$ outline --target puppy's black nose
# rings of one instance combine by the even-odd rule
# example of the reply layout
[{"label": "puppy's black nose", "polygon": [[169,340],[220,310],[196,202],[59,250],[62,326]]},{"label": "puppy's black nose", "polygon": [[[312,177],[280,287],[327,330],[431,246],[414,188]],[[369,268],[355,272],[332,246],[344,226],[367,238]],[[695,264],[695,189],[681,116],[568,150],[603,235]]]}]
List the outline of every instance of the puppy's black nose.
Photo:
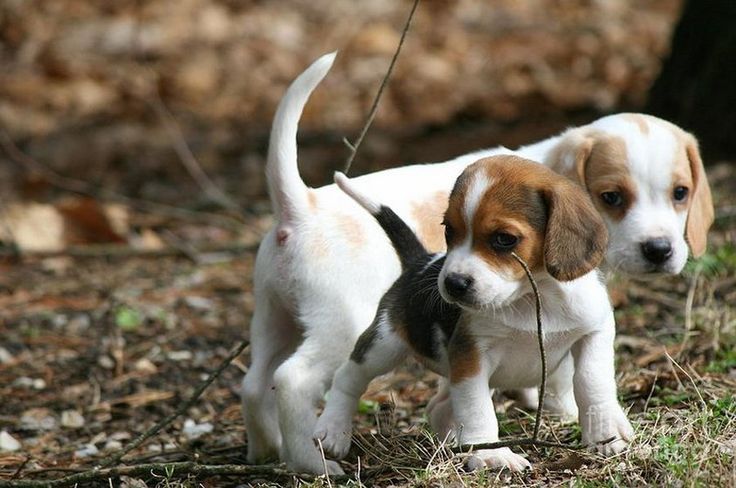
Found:
[{"label": "puppy's black nose", "polygon": [[473,278],[467,275],[457,273],[453,273],[447,275],[444,281],[445,288],[449,295],[450,295],[454,298],[462,298],[467,292],[473,284]]},{"label": "puppy's black nose", "polygon": [[668,260],[673,255],[673,249],[669,240],[665,238],[659,237],[658,238],[654,238],[641,243],[641,249],[644,256],[648,261],[654,264],[661,264]]}]

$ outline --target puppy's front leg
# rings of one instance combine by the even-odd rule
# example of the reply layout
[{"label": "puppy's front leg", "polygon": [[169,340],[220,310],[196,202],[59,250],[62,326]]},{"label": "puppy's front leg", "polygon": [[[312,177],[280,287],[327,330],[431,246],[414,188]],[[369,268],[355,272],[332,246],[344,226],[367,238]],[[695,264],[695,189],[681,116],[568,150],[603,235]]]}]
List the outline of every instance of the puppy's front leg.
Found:
[{"label": "puppy's front leg", "polygon": [[[457,437],[459,445],[486,443],[498,441],[498,424],[488,386],[488,381],[492,367],[486,358],[481,357],[476,345],[463,339],[457,340],[456,336],[463,333],[458,329],[452,338],[449,350],[450,370],[450,393],[452,408],[456,415]],[[468,463],[469,467],[474,470],[484,467],[499,468],[507,468],[513,471],[521,471],[531,467],[530,463],[523,457],[506,447],[494,449],[481,449],[474,452]]]},{"label": "puppy's front leg", "polygon": [[581,427],[583,443],[594,447],[600,452],[606,455],[618,454],[626,447],[633,436],[633,430],[617,399],[614,366],[614,319],[611,313],[606,326],[584,337],[573,345],[572,352],[575,364],[574,383],[574,391],[579,410],[579,419]]}]

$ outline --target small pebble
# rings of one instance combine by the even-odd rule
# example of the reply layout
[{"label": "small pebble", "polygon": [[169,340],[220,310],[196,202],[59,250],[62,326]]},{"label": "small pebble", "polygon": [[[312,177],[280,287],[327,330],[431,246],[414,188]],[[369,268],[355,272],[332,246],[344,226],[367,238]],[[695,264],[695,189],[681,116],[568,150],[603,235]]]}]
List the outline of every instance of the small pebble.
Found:
[{"label": "small pebble", "polygon": [[201,424],[197,424],[194,420],[188,419],[184,422],[183,431],[184,435],[190,440],[192,440],[197,438],[204,434],[212,432],[214,427],[211,423],[207,422]]},{"label": "small pebble", "polygon": [[61,413],[61,426],[68,428],[79,428],[85,425],[85,420],[83,416],[76,410],[66,410]]},{"label": "small pebble", "polygon": [[15,439],[14,437],[4,430],[0,432],[0,451],[4,451],[11,452],[19,450],[21,446],[20,442]]},{"label": "small pebble", "polygon": [[190,307],[194,309],[203,310],[212,310],[214,307],[214,302],[207,298],[196,296],[186,296],[183,301]]},{"label": "small pebble", "polygon": [[135,370],[143,372],[152,373],[157,372],[157,367],[153,362],[146,358],[143,358],[135,362],[134,366]]},{"label": "small pebble", "polygon": [[13,357],[11,353],[5,348],[0,346],[0,364],[6,364],[10,363],[13,359]]},{"label": "small pebble", "polygon": [[84,447],[76,451],[75,452],[75,456],[79,458],[84,458],[88,457],[93,456],[99,453],[99,449],[93,444],[86,444]]},{"label": "small pebble", "polygon": [[20,377],[13,380],[13,386],[23,388],[28,388],[38,390],[42,390],[46,387],[46,383],[43,379],[39,378]]},{"label": "small pebble", "polygon": [[30,409],[22,413],[20,420],[21,426],[23,429],[36,431],[39,430],[51,430],[57,427],[57,421],[49,409],[41,408],[33,408],[35,409]]},{"label": "small pebble", "polygon": [[178,361],[191,360],[193,356],[192,352],[187,350],[182,350],[178,351],[171,351],[167,353],[167,358],[173,361]]},{"label": "small pebble", "polygon": [[113,359],[106,355],[103,355],[98,358],[98,363],[102,368],[107,369],[113,369],[115,365]]},{"label": "small pebble", "polygon": [[103,450],[107,451],[111,451],[118,450],[122,448],[122,444],[120,441],[114,440],[108,440],[105,444]]}]

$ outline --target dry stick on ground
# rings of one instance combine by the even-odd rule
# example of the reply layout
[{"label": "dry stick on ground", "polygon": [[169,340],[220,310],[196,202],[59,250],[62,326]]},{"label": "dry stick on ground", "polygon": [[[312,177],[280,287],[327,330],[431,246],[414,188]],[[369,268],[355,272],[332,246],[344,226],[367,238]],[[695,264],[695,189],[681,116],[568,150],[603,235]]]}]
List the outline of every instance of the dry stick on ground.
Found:
[{"label": "dry stick on ground", "polygon": [[181,415],[197,401],[204,391],[237,356],[248,346],[249,342],[244,340],[224,359],[217,369],[212,372],[205,381],[202,382],[188,400],[181,405],[177,410],[160,421],[138,437],[128,445],[101,462],[100,466],[104,468],[112,465],[120,461],[126,454],[140,445],[147,439],[154,435]]},{"label": "dry stick on ground", "polygon": [[27,170],[41,174],[51,185],[60,189],[87,196],[119,201],[139,210],[155,214],[177,218],[206,218],[208,222],[216,222],[228,228],[239,227],[243,224],[239,214],[234,216],[226,216],[209,212],[196,211],[152,201],[137,199],[104,189],[99,189],[87,182],[59,174],[23,152],[16,145],[5,130],[0,128],[0,144],[7,155],[14,161],[22,166]]},{"label": "dry stick on ground", "polygon": [[[67,256],[77,258],[126,258],[130,257],[145,258],[150,258],[174,256],[180,256],[191,257],[191,252],[186,252],[180,247],[168,247],[157,249],[133,248],[126,244],[91,244],[87,245],[73,245],[59,251],[23,251],[22,256],[29,258],[42,258],[63,257]],[[258,243],[251,244],[238,242],[226,242],[228,243],[200,246],[195,250],[198,255],[205,254],[230,253],[235,254],[255,251],[258,247]],[[13,257],[17,255],[12,249],[0,249],[0,258]]]},{"label": "dry stick on ground", "polygon": [[[190,461],[185,462],[163,463],[151,463],[85,471],[54,480],[14,480],[10,481],[0,480],[0,488],[29,488],[74,486],[97,481],[101,482],[123,476],[135,477],[154,476],[165,478],[180,478],[187,475],[200,476],[273,476],[283,478],[289,478],[298,477],[304,479],[313,479],[317,476],[294,473],[274,465],[205,465]],[[332,479],[348,481],[346,476],[341,476]]]},{"label": "dry stick on ground", "polygon": [[347,175],[350,169],[358,149],[372,122],[376,114],[378,106],[384,90],[387,85],[395,64],[403,46],[404,41],[410,26],[413,17],[420,0],[414,0],[412,7],[406,22],[402,31],[400,39],[395,52],[385,75],[377,92],[365,123],[354,143],[350,143],[347,138],[343,138],[343,142],[349,147],[350,153],[345,163],[343,172]]}]

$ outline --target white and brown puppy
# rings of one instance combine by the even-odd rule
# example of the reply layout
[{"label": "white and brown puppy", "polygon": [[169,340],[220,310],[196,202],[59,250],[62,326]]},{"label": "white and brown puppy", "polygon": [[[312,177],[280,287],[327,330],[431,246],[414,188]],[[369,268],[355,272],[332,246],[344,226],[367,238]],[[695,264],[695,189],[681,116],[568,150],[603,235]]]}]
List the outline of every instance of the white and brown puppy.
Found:
[{"label": "white and brown puppy", "polygon": [[[401,272],[400,263],[387,237],[375,220],[333,184],[315,190],[306,186],[298,173],[296,135],[299,118],[307,99],[332,66],[334,53],[321,57],[292,83],[280,104],[273,122],[267,166],[269,191],[277,224],[264,238],[258,252],[254,274],[255,310],[250,329],[251,366],[243,382],[243,409],[248,438],[248,460],[255,463],[279,457],[293,470],[322,472],[322,460],[311,439],[318,405],[331,382],[335,370],[348,356],[356,339],[370,322],[380,298]],[[609,228],[608,266],[639,276],[651,273],[678,273],[683,267],[687,239],[695,256],[704,251],[707,231],[713,217],[708,186],[694,139],[677,127],[652,117],[631,114],[611,116],[515,151],[500,147],[465,155],[444,163],[408,166],[379,172],[350,180],[355,187],[390,206],[415,231],[426,248],[433,252],[445,250],[441,220],[453,182],[470,163],[494,154],[515,154],[538,161],[576,179],[586,188]],[[329,463],[328,470],[339,472],[339,466]],[[669,242],[672,252],[668,252],[661,238]]]},{"label": "white and brown puppy", "polygon": [[[349,451],[352,417],[370,380],[393,369],[411,352],[432,370],[449,378],[452,409],[460,444],[497,442],[498,428],[489,388],[538,387],[541,374],[532,291],[522,267],[511,254],[516,252],[530,267],[543,298],[543,335],[550,373],[552,377],[570,352],[574,360],[574,393],[579,408],[583,441],[611,454],[624,448],[633,431],[617,400],[614,372],[614,319],[604,283],[595,268],[603,258],[607,241],[605,225],[581,187],[539,164],[514,156],[495,156],[475,162],[460,175],[451,193],[445,219],[447,253],[430,254],[412,231],[389,207],[379,205],[353,187],[344,175],[336,174],[335,182],[374,216],[390,239],[400,259],[403,272],[381,299],[374,321],[359,338],[349,359],[337,370],[324,412],[318,422],[314,434],[328,453],[340,459]],[[475,451],[474,464],[520,471],[530,466],[527,460],[507,448]],[[598,445],[609,438],[615,441]]]}]

